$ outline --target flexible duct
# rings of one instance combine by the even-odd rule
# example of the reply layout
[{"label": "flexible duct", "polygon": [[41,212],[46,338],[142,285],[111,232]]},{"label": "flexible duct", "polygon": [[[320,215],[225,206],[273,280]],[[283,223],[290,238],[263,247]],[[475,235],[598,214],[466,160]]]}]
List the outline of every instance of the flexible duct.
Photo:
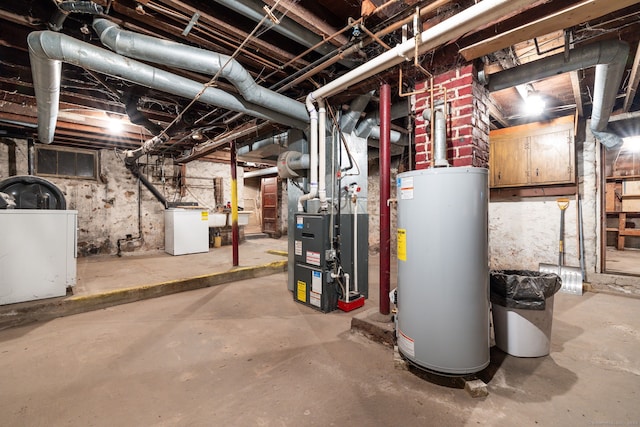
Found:
[{"label": "flexible duct", "polygon": [[232,57],[198,48],[174,42],[123,30],[117,24],[105,19],[99,18],[94,20],[93,27],[99,36],[102,43],[117,53],[128,57],[182,69],[213,75],[217,74],[234,85],[242,97],[248,101],[277,112],[294,118],[301,121],[308,121],[308,115],[304,104],[258,85],[244,67]]},{"label": "flexible duct", "polygon": [[521,84],[568,72],[586,68],[596,66],[592,111],[590,128],[593,133],[606,147],[611,148],[622,143],[621,137],[606,131],[607,125],[616,100],[617,92],[623,76],[629,51],[629,47],[627,43],[617,40],[607,40],[579,47],[569,51],[569,61],[565,61],[565,52],[492,74],[488,77],[488,91],[495,91]]},{"label": "flexible duct", "polygon": [[[62,34],[49,31],[39,31],[29,34],[28,39],[29,51],[38,111],[38,137],[41,142],[49,143],[53,141],[58,110],[61,75],[61,61],[123,79],[143,86],[190,99],[195,98],[204,88],[203,84],[185,78],[121,56],[107,50],[97,47]],[[203,103],[234,111],[246,113],[251,116],[299,129],[305,129],[308,125],[303,122],[248,102],[234,95],[208,86],[199,99]]]}]

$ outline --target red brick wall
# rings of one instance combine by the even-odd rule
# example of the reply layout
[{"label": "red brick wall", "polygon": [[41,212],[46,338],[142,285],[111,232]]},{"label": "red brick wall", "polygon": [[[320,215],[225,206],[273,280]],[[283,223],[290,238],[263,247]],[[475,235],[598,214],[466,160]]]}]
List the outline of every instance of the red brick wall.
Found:
[{"label": "red brick wall", "polygon": [[[442,85],[446,89],[447,101],[450,107],[450,114],[447,118],[447,159],[451,166],[464,166],[487,167],[489,148],[488,144],[489,128],[488,91],[477,80],[477,73],[472,65],[467,65],[434,77],[434,86]],[[423,111],[430,106],[429,91],[424,93],[416,95],[416,115],[415,146],[416,154],[415,161],[416,169],[424,169],[431,166],[430,126],[426,124],[422,116]],[[430,82],[424,82],[416,85],[416,91],[424,88]],[[445,98],[443,94],[439,97],[436,89],[435,101]]]}]

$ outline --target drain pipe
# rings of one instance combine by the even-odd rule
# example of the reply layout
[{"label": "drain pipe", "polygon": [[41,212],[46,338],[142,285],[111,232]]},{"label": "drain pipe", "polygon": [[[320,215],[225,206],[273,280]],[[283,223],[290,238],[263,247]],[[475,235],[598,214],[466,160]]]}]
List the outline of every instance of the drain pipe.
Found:
[{"label": "drain pipe", "polygon": [[565,61],[565,53],[557,54],[483,77],[490,92],[491,92],[568,72],[596,66],[591,123],[590,128],[592,132],[606,148],[612,148],[622,143],[621,137],[605,130],[614,106],[617,94],[624,72],[629,52],[629,45],[623,41],[615,40],[607,40],[579,47],[569,51],[569,61]]},{"label": "drain pipe", "polygon": [[[192,99],[205,88],[204,84],[153,67],[59,33],[48,31],[31,32],[27,38],[38,112],[38,139],[45,144],[53,141],[59,106],[62,61],[88,69],[123,79],[147,87],[189,99]],[[207,87],[200,98],[203,103],[234,111],[241,112],[261,119],[278,123],[298,129],[307,129],[307,123],[254,104],[234,95],[212,87]]]},{"label": "drain pipe", "polygon": [[93,27],[103,44],[115,52],[124,56],[177,68],[198,72],[213,76],[217,74],[234,85],[242,97],[248,101],[303,122],[309,121],[305,105],[300,102],[258,85],[246,69],[232,57],[179,43],[144,35],[121,29],[117,24],[102,18],[96,18],[93,23]]}]

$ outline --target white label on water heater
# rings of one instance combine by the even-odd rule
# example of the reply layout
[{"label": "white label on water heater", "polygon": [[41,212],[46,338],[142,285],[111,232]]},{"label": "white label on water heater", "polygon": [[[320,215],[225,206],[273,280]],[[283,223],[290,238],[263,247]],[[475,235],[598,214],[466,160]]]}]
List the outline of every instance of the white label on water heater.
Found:
[{"label": "white label on water heater", "polygon": [[302,256],[302,251],[303,253],[302,246],[302,241],[296,239],[294,247],[295,246],[294,252],[296,256]]},{"label": "white label on water heater", "polygon": [[413,199],[414,188],[413,177],[404,177],[399,180],[400,198],[404,200],[409,199]]},{"label": "white label on water heater", "polygon": [[399,330],[398,341],[398,346],[400,351],[407,356],[415,357],[415,349],[414,340],[410,338],[400,331]]}]

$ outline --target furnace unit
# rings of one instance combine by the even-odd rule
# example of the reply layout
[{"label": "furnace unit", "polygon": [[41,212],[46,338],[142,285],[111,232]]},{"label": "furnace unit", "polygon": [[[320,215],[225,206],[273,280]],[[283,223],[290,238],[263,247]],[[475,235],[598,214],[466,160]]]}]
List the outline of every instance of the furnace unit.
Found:
[{"label": "furnace unit", "polygon": [[[333,311],[340,305],[340,309],[351,308],[348,304],[356,301],[363,302],[363,298],[368,297],[368,253],[357,255],[357,247],[366,248],[366,240],[368,233],[366,215],[362,214],[358,219],[362,223],[356,235],[352,222],[356,219],[354,215],[340,215],[340,228],[343,232],[334,238],[331,225],[331,214],[317,214],[299,213],[295,215],[294,250],[294,287],[293,296],[296,301],[323,312]],[[333,242],[339,240],[340,246],[334,248]]]}]

